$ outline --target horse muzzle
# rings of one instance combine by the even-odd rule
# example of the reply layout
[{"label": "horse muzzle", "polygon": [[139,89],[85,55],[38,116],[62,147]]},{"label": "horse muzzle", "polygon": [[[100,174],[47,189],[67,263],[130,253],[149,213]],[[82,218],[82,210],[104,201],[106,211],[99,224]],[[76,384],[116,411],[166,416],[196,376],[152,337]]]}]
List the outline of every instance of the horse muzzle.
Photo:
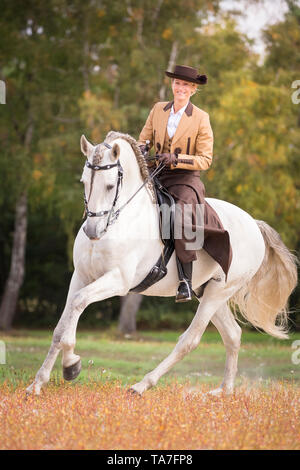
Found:
[{"label": "horse muzzle", "polygon": [[95,241],[100,239],[98,235],[97,234],[97,226],[96,224],[92,224],[92,225],[87,223],[87,225],[83,227],[83,230],[86,236],[91,240]]}]

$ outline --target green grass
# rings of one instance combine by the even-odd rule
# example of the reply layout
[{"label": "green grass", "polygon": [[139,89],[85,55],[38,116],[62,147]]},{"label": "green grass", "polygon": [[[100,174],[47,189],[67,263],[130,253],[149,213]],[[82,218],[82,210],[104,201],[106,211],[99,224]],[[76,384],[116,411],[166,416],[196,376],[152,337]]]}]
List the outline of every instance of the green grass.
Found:
[{"label": "green grass", "polygon": [[[97,331],[79,331],[77,335],[77,343],[75,352],[81,356],[82,362],[82,371],[76,382],[85,383],[91,380],[117,380],[124,384],[132,384],[139,380],[148,372],[157,366],[172,350],[178,338],[182,332],[170,331],[142,331],[128,339],[117,334],[114,328],[103,332]],[[246,378],[252,380],[266,381],[273,380],[286,380],[300,383],[300,366],[292,363],[291,356],[294,351],[291,346],[293,341],[300,338],[300,334],[291,334],[289,340],[277,340],[265,334],[255,332],[243,331],[236,385]],[[16,330],[8,335],[2,335],[0,339],[4,341],[6,346],[6,365],[0,365],[0,383],[6,380],[15,385],[21,382],[30,383],[46,356],[52,337],[52,332],[40,330]],[[222,381],[225,359],[225,350],[219,334],[212,326],[205,332],[199,346],[174,367],[159,383],[163,385],[172,381],[175,377],[180,382],[188,381],[193,384],[205,383],[218,384]],[[62,376],[60,355],[52,372],[51,379],[59,382]]]}]

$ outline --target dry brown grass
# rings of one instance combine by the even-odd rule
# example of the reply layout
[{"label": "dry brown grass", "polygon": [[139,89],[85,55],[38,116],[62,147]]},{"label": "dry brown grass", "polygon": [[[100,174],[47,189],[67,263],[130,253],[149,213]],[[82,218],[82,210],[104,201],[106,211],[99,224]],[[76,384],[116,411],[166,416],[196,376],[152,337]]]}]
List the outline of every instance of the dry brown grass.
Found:
[{"label": "dry brown grass", "polygon": [[93,383],[75,386],[62,382],[58,384],[50,383],[39,396],[25,396],[25,386],[18,386],[15,390],[7,383],[0,387],[0,421],[1,449],[139,449],[159,449],[164,450],[183,449],[300,449],[300,399],[299,388],[290,383],[272,382],[267,386],[256,383],[245,383],[238,387],[232,396],[215,397],[205,394],[209,387],[203,384],[197,388],[190,389],[188,384],[183,385],[174,382],[148,391],[142,397],[129,394],[127,389],[119,383]]}]

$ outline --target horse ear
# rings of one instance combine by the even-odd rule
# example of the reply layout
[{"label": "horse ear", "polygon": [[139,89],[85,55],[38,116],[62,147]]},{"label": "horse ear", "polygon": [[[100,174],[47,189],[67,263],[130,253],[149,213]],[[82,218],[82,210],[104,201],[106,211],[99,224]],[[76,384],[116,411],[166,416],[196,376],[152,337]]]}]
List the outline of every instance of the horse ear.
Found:
[{"label": "horse ear", "polygon": [[93,149],[93,147],[85,137],[86,136],[82,135],[80,140],[81,150],[84,155],[88,157],[89,157]]},{"label": "horse ear", "polygon": [[120,148],[118,144],[116,142],[113,146],[111,154],[112,154],[113,159],[117,160],[120,154]]}]

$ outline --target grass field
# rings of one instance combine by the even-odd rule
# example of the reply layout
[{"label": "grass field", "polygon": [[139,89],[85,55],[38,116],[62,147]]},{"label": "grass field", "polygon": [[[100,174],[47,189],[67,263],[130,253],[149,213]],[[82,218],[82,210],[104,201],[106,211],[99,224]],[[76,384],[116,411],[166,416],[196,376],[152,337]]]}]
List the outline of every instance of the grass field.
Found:
[{"label": "grass field", "polygon": [[256,332],[243,332],[235,394],[231,396],[211,397],[205,393],[221,383],[224,369],[225,351],[219,335],[214,329],[209,329],[204,335],[199,347],[180,362],[162,379],[157,386],[140,397],[128,395],[128,388],[156,366],[173,348],[180,332],[140,332],[136,337],[129,338],[119,337],[113,329],[104,332],[90,331],[78,331],[76,353],[82,357],[82,372],[74,383],[63,382],[59,358],[48,383],[40,396],[26,398],[24,389],[31,382],[44,359],[51,341],[51,332],[18,330],[0,338],[6,344],[6,364],[0,366],[0,432],[2,449],[208,449],[299,449],[300,425],[300,365],[292,363],[292,343],[300,336],[295,334],[284,342]]}]

